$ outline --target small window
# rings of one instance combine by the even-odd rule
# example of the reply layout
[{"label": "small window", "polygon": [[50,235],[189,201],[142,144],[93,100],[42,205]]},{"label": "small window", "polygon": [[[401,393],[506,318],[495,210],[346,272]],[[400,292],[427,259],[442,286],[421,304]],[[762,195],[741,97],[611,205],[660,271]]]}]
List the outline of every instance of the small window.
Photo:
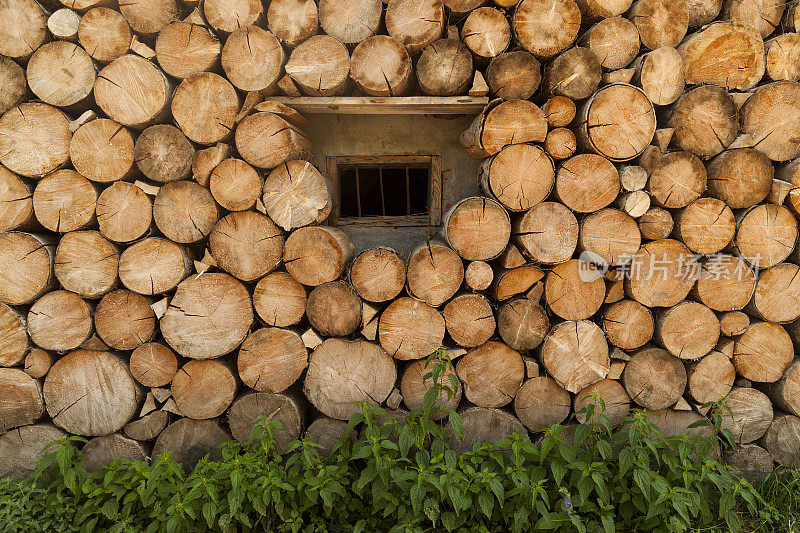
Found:
[{"label": "small window", "polygon": [[330,219],[331,225],[340,226],[354,225],[367,226],[438,226],[441,222],[441,181],[440,158],[435,156],[389,156],[385,157],[329,157],[327,161],[328,173],[334,185],[336,201]]}]

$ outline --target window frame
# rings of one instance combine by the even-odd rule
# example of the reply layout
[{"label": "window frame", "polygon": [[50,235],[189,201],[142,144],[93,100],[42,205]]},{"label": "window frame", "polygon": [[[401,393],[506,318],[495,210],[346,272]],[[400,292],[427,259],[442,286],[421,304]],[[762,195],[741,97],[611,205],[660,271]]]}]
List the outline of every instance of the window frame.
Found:
[{"label": "window frame", "polygon": [[[331,183],[333,190],[333,204],[328,221],[329,226],[344,227],[437,227],[442,225],[442,184],[441,157],[433,155],[385,155],[383,156],[327,156],[326,161],[326,173]],[[339,171],[340,166],[357,166],[359,165],[369,166],[392,165],[424,165],[429,167],[429,178],[430,182],[428,203],[429,207],[429,214],[419,215],[349,217],[340,217],[341,203],[341,185]]]}]

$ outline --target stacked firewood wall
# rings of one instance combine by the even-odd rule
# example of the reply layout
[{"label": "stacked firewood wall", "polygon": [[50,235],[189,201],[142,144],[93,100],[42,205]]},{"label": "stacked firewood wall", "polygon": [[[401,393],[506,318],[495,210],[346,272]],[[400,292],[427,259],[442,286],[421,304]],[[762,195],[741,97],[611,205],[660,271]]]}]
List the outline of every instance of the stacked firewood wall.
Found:
[{"label": "stacked firewood wall", "polygon": [[[800,9],[794,0],[528,0],[318,0],[61,0],[0,0],[0,434],[0,475],[24,474],[44,444],[66,433],[87,436],[87,466],[95,468],[113,457],[148,458],[169,451],[187,466],[228,438],[246,439],[259,417],[280,419],[279,448],[303,434],[328,443],[363,401],[383,405],[398,415],[422,405],[425,356],[447,345],[462,389],[448,403],[463,415],[466,437],[460,448],[513,431],[535,435],[600,396],[615,423],[632,407],[646,408],[666,434],[679,434],[708,413],[705,404],[725,397],[724,421],[742,446],[729,460],[745,470],[788,464],[800,449],[800,253],[797,248],[800,198]],[[357,254],[343,230],[325,225],[333,204],[329,182],[310,162],[309,120],[270,96],[449,96],[466,94],[493,98],[461,138],[465,151],[483,161],[478,175],[453,178],[477,181],[483,195],[449,205],[440,232],[406,256],[380,245]]]}]

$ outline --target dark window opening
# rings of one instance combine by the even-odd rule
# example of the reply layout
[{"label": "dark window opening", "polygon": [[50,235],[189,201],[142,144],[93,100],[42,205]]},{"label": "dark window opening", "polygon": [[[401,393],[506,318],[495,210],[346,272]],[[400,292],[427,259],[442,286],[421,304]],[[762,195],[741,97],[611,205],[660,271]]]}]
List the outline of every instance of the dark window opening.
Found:
[{"label": "dark window opening", "polygon": [[431,167],[421,165],[384,165],[367,164],[363,165],[343,165],[339,167],[340,205],[340,217],[401,216],[424,215],[429,213],[430,183]]}]

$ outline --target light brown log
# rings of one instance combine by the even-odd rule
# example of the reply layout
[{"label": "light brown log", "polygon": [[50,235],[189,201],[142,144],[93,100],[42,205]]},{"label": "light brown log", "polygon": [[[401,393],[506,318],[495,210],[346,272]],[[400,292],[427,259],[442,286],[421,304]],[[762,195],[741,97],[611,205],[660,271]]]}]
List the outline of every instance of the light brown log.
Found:
[{"label": "light brown log", "polygon": [[325,33],[345,44],[357,44],[377,32],[381,20],[382,6],[381,0],[320,0],[318,9],[319,23]]},{"label": "light brown log", "polygon": [[230,405],[235,397],[237,388],[236,378],[231,370],[220,362],[211,360],[194,360],[188,362],[179,369],[172,380],[171,391],[178,408],[189,418],[198,419],[207,419],[216,417],[222,414]]},{"label": "light brown log", "polygon": [[156,34],[160,31],[170,22],[177,17],[180,11],[180,7],[177,0],[132,0],[120,4],[120,11],[129,24],[133,31],[144,36],[151,36]]},{"label": "light brown log", "polygon": [[721,334],[724,336],[732,336],[741,335],[747,328],[750,324],[750,317],[745,313],[741,311],[729,311],[721,315],[720,320]]},{"label": "light brown log", "polygon": [[468,348],[476,347],[488,341],[494,333],[496,324],[494,315],[489,299],[480,294],[460,294],[447,303],[442,313],[445,321],[447,331],[450,336],[458,345]]},{"label": "light brown log", "polygon": [[239,159],[229,157],[215,167],[210,176],[209,187],[213,197],[222,207],[231,211],[243,211],[253,208],[261,194],[262,188],[261,178],[252,166]]},{"label": "light brown log", "polygon": [[190,140],[202,144],[213,144],[221,141],[229,136],[233,129],[236,116],[239,109],[239,99],[235,89],[225,78],[210,72],[202,72],[184,79],[175,90],[171,105],[171,111],[177,125]]},{"label": "light brown log", "polygon": [[779,323],[788,323],[800,317],[800,280],[797,279],[800,267],[792,263],[781,263],[760,274],[749,310],[753,311],[759,317],[767,321]]},{"label": "light brown log", "polygon": [[47,29],[54,38],[61,41],[77,42],[77,35],[81,17],[73,9],[61,8],[52,12],[47,21]]},{"label": "light brown log", "polygon": [[189,181],[181,180],[168,183],[159,189],[154,201],[153,210],[154,222],[163,235],[173,241],[180,243],[189,243],[196,242],[208,236],[217,222],[219,211],[211,193],[196,183]]},{"label": "light brown log", "polygon": [[520,351],[526,351],[533,350],[541,344],[549,328],[549,322],[546,312],[539,304],[528,299],[514,299],[500,307],[497,317],[497,330],[504,343],[513,349]]},{"label": "light brown log", "polygon": [[[547,198],[555,182],[555,173],[552,161],[540,147],[530,144],[512,144],[506,146],[481,165],[478,179],[482,191],[499,202],[511,211],[525,211]],[[482,138],[486,139],[487,133],[485,127]]]},{"label": "light brown log", "polygon": [[631,300],[621,300],[609,306],[604,310],[601,324],[608,340],[611,344],[625,350],[633,350],[641,347],[652,338],[654,331],[654,319],[650,310],[638,302]]},{"label": "light brown log", "polygon": [[721,199],[732,208],[746,208],[751,207],[765,199],[770,191],[774,174],[774,168],[765,154],[758,150],[750,148],[739,148],[723,152],[708,163],[708,191],[711,196]]},{"label": "light brown log", "polygon": [[486,0],[447,0],[443,2],[453,15],[461,15],[470,13],[486,3]]},{"label": "light brown log", "polygon": [[158,121],[166,114],[169,101],[170,84],[163,72],[147,60],[135,55],[128,54],[115,59],[99,73],[94,89],[95,102],[107,116],[121,124],[136,129],[142,129]]},{"label": "light brown log", "polygon": [[662,239],[647,243],[632,257],[630,273],[625,282],[625,291],[628,296],[648,307],[670,307],[676,305],[687,296],[699,274],[698,262],[689,249],[681,242],[671,239]]},{"label": "light brown log", "polygon": [[675,404],[682,395],[687,384],[687,375],[682,361],[661,348],[645,348],[636,352],[626,366],[623,378],[625,389],[635,403],[650,410],[665,409]]},{"label": "light brown log", "polygon": [[70,433],[87,436],[105,435],[119,430],[135,416],[138,405],[138,389],[125,364],[107,352],[78,350],[68,354],[60,359],[53,365],[44,382],[43,393],[47,410],[54,423]]},{"label": "light brown log", "polygon": [[72,170],[63,169],[55,171],[38,182],[32,196],[32,204],[36,219],[45,229],[56,232],[66,233],[85,228],[95,221],[95,207],[98,197],[96,188],[83,176]]},{"label": "light brown log", "polygon": [[4,86],[4,91],[0,98],[0,115],[4,114],[8,110],[24,101],[27,94],[27,83],[25,75],[25,70],[10,58],[4,56],[0,56],[0,82]]},{"label": "light brown log", "polygon": [[727,246],[731,241],[736,231],[736,225],[733,212],[723,201],[713,198],[699,198],[677,213],[677,223],[674,234],[677,238],[686,244],[693,252],[701,254],[715,254]]},{"label": "light brown log", "polygon": [[651,198],[649,194],[642,190],[637,191],[627,192],[618,195],[613,204],[620,209],[625,214],[633,218],[637,218],[642,216],[650,209],[651,203]]},{"label": "light brown log", "polygon": [[89,472],[95,472],[101,470],[115,459],[126,461],[147,461],[147,454],[144,446],[139,442],[120,433],[114,433],[93,438],[82,447],[81,451],[83,458],[82,466]]},{"label": "light brown log", "polygon": [[351,59],[351,70],[350,75],[357,87],[367,95],[380,96],[405,96],[410,91],[413,78],[413,71],[411,59],[402,43],[393,37],[382,35],[376,35],[363,40],[354,50]]},{"label": "light brown log", "polygon": [[305,314],[306,302],[306,292],[302,285],[285,272],[274,272],[259,280],[253,293],[253,305],[259,317],[266,325],[278,327],[286,327],[298,323]]},{"label": "light brown log", "polygon": [[475,119],[467,130],[462,133],[459,139],[462,145],[473,158],[481,158],[496,154],[509,145],[522,143],[541,142],[545,140],[547,132],[547,124],[542,110],[534,104],[526,100],[509,100],[490,107]]},{"label": "light brown log", "polygon": [[119,274],[120,280],[125,287],[135,292],[145,295],[155,295],[164,293],[173,289],[191,272],[191,263],[183,248],[167,239],[148,237],[130,246],[124,250],[119,259]]},{"label": "light brown log", "polygon": [[624,18],[617,16],[613,16],[602,20],[595,24],[584,33],[578,42],[593,52],[603,69],[614,70],[626,67],[635,59],[639,51],[639,33],[636,25]]},{"label": "light brown log", "polygon": [[312,0],[276,0],[269,3],[266,17],[270,31],[290,47],[294,47],[317,33],[318,21],[317,4]]},{"label": "light brown log", "polygon": [[713,21],[719,14],[722,8],[723,0],[687,0],[689,15],[689,28],[695,28],[703,26]]},{"label": "light brown log", "polygon": [[584,320],[563,322],[553,327],[541,345],[541,362],[550,375],[569,392],[576,393],[587,386],[606,377],[609,370],[610,362],[607,341],[599,327],[592,322]]},{"label": "light brown log", "polygon": [[[397,375],[394,360],[379,345],[364,341],[349,341],[341,339],[331,338],[326,340],[312,353],[303,388],[303,392],[316,408],[331,418],[346,420],[353,414],[362,410],[358,402],[368,402],[372,404],[380,404],[388,397],[394,386]],[[330,379],[334,376],[346,376],[347,379]]]},{"label": "light brown log", "polygon": [[495,8],[489,7],[481,7],[471,11],[465,21],[461,31],[461,38],[470,51],[478,57],[485,58],[493,58],[504,52],[508,48],[511,38],[510,26],[503,12]]},{"label": "light brown log", "polygon": [[[25,373],[34,378],[41,378],[45,376],[50,369],[55,360],[54,356],[48,352],[45,351],[38,348],[34,348],[29,351],[25,357],[24,362],[24,369]],[[3,363],[9,359],[3,358]],[[3,355],[8,355],[8,352]]]},{"label": "light brown log", "polygon": [[117,285],[117,271],[119,264],[119,253],[116,247],[97,231],[72,231],[63,235],[56,250],[54,270],[56,277],[63,288],[85,298],[98,298],[107,293]]},{"label": "light brown log", "polygon": [[219,33],[225,35],[230,34],[240,28],[264,22],[263,4],[258,0],[208,0],[203,3],[203,13],[209,25]]},{"label": "light brown log", "polygon": [[334,281],[321,284],[313,289],[309,294],[306,306],[306,314],[311,325],[320,335],[330,337],[344,337],[354,332],[361,323],[362,303],[354,289],[344,281]]},{"label": "light brown log", "polygon": [[800,360],[795,360],[786,369],[783,374],[777,381],[758,386],[770,399],[776,407],[789,413],[797,415],[800,411]]},{"label": "light brown log", "polygon": [[131,374],[138,382],[147,387],[165,387],[171,382],[177,371],[178,362],[175,353],[168,347],[161,343],[151,342],[139,346],[131,353],[129,365]]},{"label": "light brown log", "polygon": [[511,232],[511,225],[508,213],[501,205],[492,199],[477,197],[469,197],[458,202],[444,214],[442,225],[442,235],[453,249],[465,260],[487,260],[494,259],[502,253],[508,244]]},{"label": "light brown log", "polygon": [[664,239],[670,235],[674,226],[673,218],[670,212],[659,207],[652,207],[643,215],[638,219],[638,225],[642,235],[643,239],[654,240]]},{"label": "light brown log", "polygon": [[559,160],[566,159],[574,155],[577,149],[577,141],[573,132],[566,128],[556,128],[547,133],[544,146],[547,153],[554,159]]},{"label": "light brown log", "polygon": [[103,236],[112,241],[119,242],[129,242],[137,240],[149,230],[152,222],[152,201],[140,188],[127,182],[114,182],[97,197],[96,212],[99,229]]},{"label": "light brown log", "polygon": [[147,128],[137,138],[134,148],[134,156],[138,169],[148,178],[157,182],[165,183],[183,179],[188,177],[191,170],[191,165],[195,155],[194,147],[180,130],[171,125],[159,124]]},{"label": "light brown log", "polygon": [[514,400],[514,412],[527,429],[533,432],[541,432],[556,424],[563,422],[569,414],[571,406],[570,394],[565,390],[554,380],[548,377],[536,377],[525,382],[519,390]]},{"label": "light brown log", "polygon": [[445,321],[440,312],[423,301],[408,297],[402,297],[393,301],[382,313],[378,327],[378,335],[379,341],[384,350],[398,360],[419,359],[426,357],[435,351],[441,345],[446,329]]},{"label": "light brown log", "polygon": [[732,391],[725,397],[724,406],[719,410],[722,417],[722,428],[731,431],[738,445],[754,442],[763,436],[768,429],[773,419],[773,409],[768,397],[756,389],[743,387],[734,387]]},{"label": "light brown log", "polygon": [[778,81],[782,80],[793,81],[800,81],[800,37],[797,33],[787,33],[770,40],[765,43],[765,48],[767,52],[766,61],[766,70],[769,77],[773,80]]},{"label": "light brown log", "polygon": [[244,286],[232,277],[223,273],[206,273],[201,276],[191,277],[180,283],[160,323],[162,335],[172,348],[181,355],[194,359],[209,359],[231,352],[243,341],[253,321],[253,312],[250,297]]},{"label": "light brown log", "polygon": [[755,86],[765,73],[765,55],[763,41],[756,29],[736,22],[715,22],[696,33],[689,35],[678,48],[684,60],[686,84],[715,84],[729,90],[748,90]]},{"label": "light brown log", "polygon": [[261,168],[273,168],[287,161],[298,159],[310,159],[312,154],[311,143],[302,130],[276,114],[267,112],[259,112],[245,118],[237,127],[235,138],[236,146],[242,158],[253,166]]},{"label": "light brown log", "polygon": [[37,459],[54,452],[52,448],[45,449],[53,440],[58,440],[67,436],[65,432],[50,424],[36,424],[21,427],[0,435],[0,476],[6,477],[11,476],[21,478],[27,478],[35,469]]},{"label": "light brown log", "polygon": [[[323,222],[329,215],[332,207],[331,194],[328,186],[322,175],[311,163],[301,160],[292,160],[284,163],[273,170],[265,180],[263,188],[263,203],[270,218],[287,231],[303,226]],[[241,196],[241,186],[230,192]]]},{"label": "light brown log", "polygon": [[56,106],[64,107],[82,103],[91,92],[95,82],[95,69],[90,56],[78,45],[65,41],[56,41],[47,44],[37,49],[28,61],[26,73],[28,85],[33,93],[45,103]]},{"label": "light brown log", "polygon": [[697,402],[701,404],[718,401],[729,393],[733,385],[736,374],[735,367],[726,355],[718,351],[713,351],[695,363],[690,364],[687,368],[688,382],[688,391]]},{"label": "light brown log", "polygon": [[[630,398],[624,387],[617,380],[604,379],[582,389],[575,397],[573,402],[577,421],[581,423],[590,423],[601,431],[603,426],[599,426],[598,417],[603,414],[608,417],[612,427],[619,425],[624,418],[628,416],[630,408]],[[579,412],[591,404],[595,404],[593,418],[589,419],[586,414]]]},{"label": "light brown log", "polygon": [[69,148],[70,159],[76,171],[91,181],[102,183],[112,182],[130,177],[133,173],[135,143],[129,131],[119,123],[109,119],[100,118],[89,122],[79,127],[72,137]]},{"label": "light brown log", "polygon": [[442,36],[445,23],[445,12],[443,3],[439,0],[401,0],[397,2],[391,2],[387,7],[385,17],[385,23],[388,34],[397,39],[405,46],[410,54],[415,55],[422,51],[427,46]]},{"label": "light brown log", "polygon": [[185,472],[189,472],[199,460],[206,456],[211,460],[219,460],[221,456],[221,444],[230,440],[230,436],[217,420],[195,420],[188,418],[181,418],[168,426],[159,434],[152,451],[152,457],[157,457],[171,451],[170,458],[182,465]]},{"label": "light brown log", "polygon": [[670,127],[674,129],[672,141],[680,148],[705,159],[719,154],[733,142],[738,132],[738,114],[736,104],[724,88],[711,85],[705,85],[684,93],[674,105],[669,122]]},{"label": "light brown log", "polygon": [[221,48],[220,42],[203,26],[187,22],[174,22],[164,27],[159,34],[155,44],[155,51],[158,62],[164,72],[173,77],[182,79],[201,72],[214,69],[219,63]]},{"label": "light brown log", "polygon": [[605,297],[605,285],[602,278],[602,274],[591,263],[577,259],[573,259],[554,266],[548,275],[545,285],[545,299],[551,311],[565,320],[580,320],[589,318],[600,309]]},{"label": "light brown log", "polygon": [[683,39],[687,31],[689,22],[689,12],[687,2],[683,0],[637,0],[632,6],[629,15],[638,28],[642,45],[652,50],[665,46],[673,47],[678,45]]},{"label": "light brown log", "polygon": [[329,456],[334,447],[347,428],[347,423],[343,421],[334,419],[324,416],[319,416],[306,428],[304,436],[310,440],[321,446],[321,448],[316,448],[321,457]]},{"label": "light brown log", "polygon": [[451,447],[460,453],[464,453],[473,449],[474,445],[480,442],[486,442],[495,443],[507,435],[518,434],[527,440],[528,432],[524,425],[514,416],[501,409],[492,409],[480,407],[470,407],[458,412],[462,418],[463,434],[462,440],[456,437],[449,425],[445,427],[445,435],[450,441]]},{"label": "light brown log", "polygon": [[335,96],[344,94],[349,86],[350,59],[348,51],[342,43],[332,37],[325,35],[316,35],[300,44],[293,50],[285,67],[286,72],[302,92],[310,96]]},{"label": "light brown log", "polygon": [[757,30],[763,39],[767,37],[780,25],[785,6],[785,2],[776,2],[765,0],[725,0],[721,15],[723,19],[741,23]]},{"label": "light brown log", "polygon": [[604,156],[614,161],[626,161],[640,155],[653,139],[656,127],[656,119],[653,105],[642,90],[631,85],[615,83],[602,87],[584,104],[579,113],[580,125],[577,134],[579,143],[588,150]]},{"label": "light brown log", "polygon": [[406,279],[405,272],[405,265],[402,256],[393,249],[379,246],[365,250],[357,255],[349,271],[349,280],[362,299],[371,302],[383,302],[395,298],[404,288]]},{"label": "light brown log", "polygon": [[709,353],[719,341],[720,331],[719,320],[711,309],[700,303],[687,301],[670,308],[659,310],[656,316],[655,325],[655,340],[671,354],[681,359],[688,360],[698,359]]},{"label": "light brown log", "polygon": [[615,209],[603,209],[588,216],[582,221],[578,244],[580,250],[599,256],[607,265],[618,266],[627,263],[639,249],[641,244],[641,235],[635,220],[630,216],[622,211]]},{"label": "light brown log", "polygon": [[221,162],[231,156],[232,150],[231,145],[224,143],[217,143],[216,145],[203,149],[197,151],[192,164],[192,169],[193,179],[199,184],[204,187],[208,187],[211,173]]},{"label": "light brown log", "polygon": [[228,215],[218,221],[209,237],[210,250],[220,268],[244,281],[252,281],[271,272],[280,262],[283,249],[283,237],[281,231],[267,216],[251,211],[238,211]]},{"label": "light brown log", "polygon": [[459,360],[456,366],[457,373],[463,384],[466,398],[472,403],[481,407],[501,407],[511,402],[519,390],[525,375],[525,368],[521,357],[518,352],[499,342],[490,341],[470,351]]},{"label": "light brown log", "polygon": [[517,41],[526,49],[539,59],[547,59],[556,55],[569,47],[578,35],[581,21],[581,14],[577,4],[572,0],[558,0],[554,2],[543,0],[524,0],[517,5],[512,20],[512,25]]},{"label": "light brown log", "polygon": [[555,264],[563,262],[571,257],[577,245],[579,234],[579,226],[574,214],[562,204],[555,202],[541,202],[526,212],[515,222],[513,230],[515,242],[526,255],[536,262],[547,264]]},{"label": "light brown log", "polygon": [[567,97],[573,100],[578,100],[587,98],[593,94],[601,81],[602,73],[600,62],[593,52],[587,48],[575,46],[565,51],[557,56],[549,63],[545,65],[542,83],[543,93],[549,97],[559,95]]},{"label": "light brown log", "polygon": [[227,78],[234,86],[243,91],[260,91],[274,86],[283,74],[283,64],[285,60],[285,55],[281,44],[274,35],[258,26],[248,26],[237,29],[227,39],[221,53],[221,64]]},{"label": "light brown log", "polygon": [[544,290],[543,286],[544,272],[537,266],[526,264],[516,268],[497,270],[493,284],[493,295],[497,301],[503,301],[515,296],[532,290],[536,287],[539,287],[537,300],[540,298]]},{"label": "light brown log", "polygon": [[57,290],[48,293],[37,300],[31,307],[27,316],[28,333],[34,343],[46,350],[63,351],[75,349],[90,337],[92,330],[91,310],[87,302],[74,293],[63,290]]},{"label": "light brown log", "polygon": [[257,391],[277,393],[285,390],[297,380],[308,365],[308,352],[299,335],[293,331],[277,328],[264,328],[257,330],[248,336],[240,348],[237,359],[238,375],[245,385]]},{"label": "light brown log", "polygon": [[602,18],[616,17],[624,13],[630,8],[632,0],[576,0],[583,18],[590,21]]},{"label": "light brown log", "polygon": [[[426,375],[432,371],[432,365],[428,366],[426,361],[415,361],[408,366],[403,373],[400,383],[400,389],[404,403],[409,409],[420,411],[424,409],[424,396],[435,384],[432,376],[424,379]],[[462,388],[459,383],[455,393],[451,398],[447,391],[441,390],[437,396],[431,416],[432,420],[438,420],[447,416],[448,410],[457,408],[462,396]],[[450,376],[457,377],[455,372],[448,366],[440,375],[438,384],[451,389]]]},{"label": "light brown log", "polygon": [[69,146],[72,135],[67,118],[60,110],[47,104],[36,102],[26,102],[6,112],[0,119],[0,162],[9,170],[22,176],[38,178],[45,175],[62,166],[69,158]]},{"label": "light brown log", "polygon": [[472,261],[466,266],[464,276],[466,286],[473,291],[482,291],[489,288],[493,280],[493,271],[491,265],[483,261]]},{"label": "light brown log", "polygon": [[48,239],[29,234],[18,232],[7,232],[0,234],[0,302],[12,305],[22,305],[30,303],[49,289],[55,281],[53,274],[53,261],[55,250]]},{"label": "light brown log", "polygon": [[798,9],[798,2],[795,0],[791,0],[786,4],[786,8],[782,22],[782,27],[787,31],[792,31],[797,32],[800,27],[800,9]]},{"label": "light brown log", "polygon": [[131,42],[131,31],[127,21],[119,12],[107,7],[93,7],[82,16],[78,29],[78,39],[80,44],[93,59],[102,62],[110,62],[122,56],[128,52]]},{"label": "light brown log", "polygon": [[0,5],[0,20],[4,21],[0,34],[0,55],[12,58],[25,59],[41,46],[47,36],[46,17],[41,7],[33,0],[4,0]]},{"label": "light brown log", "polygon": [[284,247],[283,259],[289,274],[303,285],[314,286],[337,279],[342,273],[345,267],[353,257],[353,246],[346,234],[341,229],[324,226],[313,226],[300,228],[291,233],[286,240]]},{"label": "light brown log", "polygon": [[576,155],[562,163],[556,175],[555,192],[557,198],[568,207],[577,213],[590,213],[608,206],[618,195],[621,185],[618,171],[610,161],[601,155],[585,153]]},{"label": "light brown log", "polygon": [[576,116],[576,105],[572,100],[564,96],[554,96],[546,101],[542,109],[548,124],[551,128],[559,128],[568,126]]},{"label": "light brown log", "polygon": [[760,483],[772,473],[774,468],[773,459],[769,452],[763,448],[755,444],[745,444],[725,453],[725,462],[734,469],[734,472],[752,484],[756,485]]},{"label": "light brown log", "polygon": [[789,414],[777,414],[770,425],[762,439],[759,442],[768,452],[771,458],[779,464],[787,467],[796,465],[798,461],[798,449],[800,449],[800,418]]},{"label": "light brown log", "polygon": [[752,269],[740,258],[733,256],[721,254],[715,254],[704,263],[697,279],[697,283],[693,290],[693,294],[703,303],[715,311],[732,311],[742,309],[747,305],[753,295],[756,284],[756,276]]},{"label": "light brown log", "polygon": [[671,47],[660,47],[642,56],[632,65],[636,70],[633,81],[642,88],[644,92],[654,105],[668,105],[676,101],[684,93],[684,69],[682,57],[678,51]]},{"label": "light brown log", "polygon": [[499,266],[505,269],[512,269],[524,265],[527,261],[516,245],[510,242],[507,247],[497,259]]},{"label": "light brown log", "polygon": [[96,306],[94,314],[94,322],[97,335],[110,347],[117,350],[132,350],[149,341],[154,337],[157,324],[157,318],[147,299],[143,296],[124,289],[120,289],[106,294]]},{"label": "light brown log", "polygon": [[770,383],[778,381],[792,362],[794,358],[794,352],[790,336],[781,325],[768,322],[757,322],[750,325],[742,336],[735,340],[733,361],[738,374],[752,382],[765,383]]},{"label": "light brown log", "polygon": [[764,204],[755,207],[742,216],[739,222],[734,244],[740,255],[756,269],[765,269],[773,266],[785,260],[792,252],[798,239],[798,229],[796,220],[790,211],[786,208],[778,205]]},{"label": "light brown log", "polygon": [[41,418],[44,412],[44,404],[40,383],[21,370],[12,368],[0,368],[0,432],[4,433],[10,429],[34,423]]},{"label": "light brown log", "polygon": [[541,67],[539,61],[530,53],[523,49],[499,54],[491,60],[486,70],[486,80],[491,91],[495,96],[508,100],[517,99],[528,100],[539,87],[541,80]]},{"label": "light brown log", "polygon": [[169,420],[169,413],[166,411],[155,411],[129,423],[124,426],[123,430],[125,435],[130,438],[141,441],[148,441],[156,438],[167,425]]},{"label": "light brown log", "polygon": [[416,71],[418,85],[423,93],[435,96],[448,96],[464,94],[469,89],[473,76],[472,56],[468,48],[458,39],[440,39],[432,43],[425,48],[417,62]]},{"label": "light brown log", "polygon": [[248,393],[241,396],[234,402],[228,412],[228,421],[233,437],[241,442],[246,442],[250,439],[252,432],[262,418],[268,422],[274,420],[280,424],[280,429],[275,429],[273,434],[275,450],[280,454],[286,453],[291,442],[299,438],[302,432],[303,424],[303,415],[300,403],[292,395],[277,394],[265,392]]},{"label": "light brown log", "polygon": [[797,122],[800,117],[800,83],[792,81],[780,81],[759,87],[741,108],[741,130],[744,135],[743,145],[752,146],[774,161],[786,161],[800,156],[800,127]]},{"label": "light brown log", "polygon": [[407,269],[407,289],[410,295],[420,299],[434,307],[438,307],[451,298],[461,286],[464,278],[464,270],[463,263],[459,255],[443,242],[435,240],[430,240],[420,245],[410,252]]}]

